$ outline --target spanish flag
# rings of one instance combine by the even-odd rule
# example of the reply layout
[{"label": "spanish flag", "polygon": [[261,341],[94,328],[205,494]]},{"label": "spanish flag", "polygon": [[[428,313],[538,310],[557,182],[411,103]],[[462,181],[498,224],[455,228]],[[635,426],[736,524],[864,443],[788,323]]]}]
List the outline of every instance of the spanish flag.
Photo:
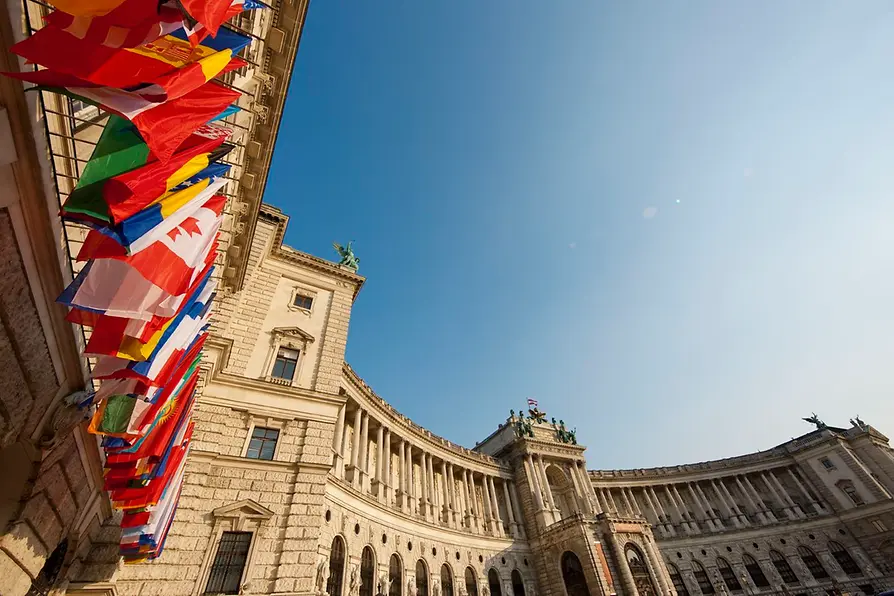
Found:
[{"label": "spanish flag", "polygon": [[[71,15],[80,16],[99,16],[106,15],[125,3],[125,0],[53,0],[52,3],[56,8]],[[142,4],[152,5],[153,3],[147,0],[143,0]]]},{"label": "spanish flag", "polygon": [[229,51],[231,58],[249,44],[251,38],[228,29],[221,29],[216,38],[208,38],[196,47],[192,46],[182,28],[152,41],[133,48],[119,48],[76,37],[63,28],[48,24],[31,36],[12,46],[11,50],[31,62],[45,67],[55,72],[70,75],[89,83],[122,89],[126,89],[152,82],[187,65],[210,57],[224,51]]}]

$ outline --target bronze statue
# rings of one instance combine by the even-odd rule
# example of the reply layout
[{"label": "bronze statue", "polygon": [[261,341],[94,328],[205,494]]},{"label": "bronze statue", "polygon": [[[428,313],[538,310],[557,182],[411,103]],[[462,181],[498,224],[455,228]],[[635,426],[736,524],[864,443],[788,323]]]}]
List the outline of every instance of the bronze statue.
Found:
[{"label": "bronze statue", "polygon": [[359,270],[359,258],[355,256],[352,247],[352,241],[349,241],[345,247],[337,243],[333,243],[333,246],[340,256],[340,260],[338,264],[349,268],[355,271]]},{"label": "bronze statue", "polygon": [[804,421],[815,425],[817,430],[821,430],[827,428],[827,425],[821,420],[818,417],[815,413],[812,413],[811,417],[802,418]]}]

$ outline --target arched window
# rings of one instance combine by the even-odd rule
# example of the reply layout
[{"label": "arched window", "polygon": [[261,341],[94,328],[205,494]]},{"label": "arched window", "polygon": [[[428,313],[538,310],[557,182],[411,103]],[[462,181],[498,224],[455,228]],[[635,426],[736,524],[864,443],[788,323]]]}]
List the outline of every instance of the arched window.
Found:
[{"label": "arched window", "polygon": [[672,564],[668,563],[667,566],[670,577],[675,590],[678,596],[690,596],[685,583],[678,569]]},{"label": "arched window", "polygon": [[375,588],[374,584],[375,578],[375,558],[373,550],[369,545],[363,548],[361,559],[360,578],[361,582],[360,591],[360,596],[375,596]]},{"label": "arched window", "polygon": [[848,551],[840,544],[834,541],[829,541],[829,550],[843,571],[849,575],[862,575],[862,572]]},{"label": "arched window", "polygon": [[478,596],[478,589],[477,578],[475,570],[471,566],[466,568],[464,575],[465,587],[468,596]]},{"label": "arched window", "polygon": [[520,573],[517,569],[513,569],[511,576],[511,579],[513,591],[513,596],[525,596],[525,590],[523,581]]},{"label": "arched window", "polygon": [[335,536],[331,545],[329,561],[329,577],[327,582],[326,591],[330,596],[341,596],[343,581],[345,562],[345,547],[344,540],[339,536]]},{"label": "arched window", "polygon": [[804,545],[798,547],[798,553],[807,568],[816,580],[823,580],[830,576],[823,566],[821,562],[814,552]]},{"label": "arched window", "polygon": [[799,583],[798,579],[787,560],[782,554],[775,550],[770,550],[770,559],[776,569],[785,583],[794,585]]},{"label": "arched window", "polygon": [[692,560],[692,570],[699,587],[702,594],[710,595],[715,593],[714,587],[705,569],[698,560]]},{"label": "arched window", "polygon": [[634,583],[640,596],[653,596],[656,592],[653,585],[650,574],[642,553],[638,547],[631,543],[627,543],[624,550],[627,563],[633,577]]},{"label": "arched window", "polygon": [[402,596],[403,583],[402,574],[402,566],[400,557],[396,553],[391,555],[389,563],[389,578],[390,586],[388,590],[388,596]]},{"label": "arched window", "polygon": [[488,585],[491,596],[502,596],[501,582],[499,576],[497,572],[494,568],[491,568],[488,573]]},{"label": "arched window", "polygon": [[546,470],[547,484],[557,508],[558,508],[562,519],[566,519],[573,515],[577,511],[577,506],[574,494],[573,486],[563,471],[555,465],[549,465]]},{"label": "arched window", "polygon": [[416,564],[415,568],[416,576],[416,586],[417,596],[428,596],[429,593],[428,588],[428,574],[426,566],[423,560],[419,559]]},{"label": "arched window", "polygon": [[717,566],[721,576],[728,589],[732,592],[742,591],[742,587],[736,575],[729,562],[725,559],[721,557],[718,557],[717,562]]},{"label": "arched window", "polygon": [[746,553],[747,554],[743,554],[743,562],[748,573],[756,587],[766,587],[770,585],[759,564],[753,557]]},{"label": "arched window", "polygon": [[568,596],[589,596],[590,594],[583,568],[577,555],[570,551],[563,552],[561,560],[561,567],[563,579]]},{"label": "arched window", "polygon": [[454,591],[453,588],[453,578],[450,566],[446,563],[444,563],[441,568],[440,575],[442,590],[442,596],[453,596]]}]

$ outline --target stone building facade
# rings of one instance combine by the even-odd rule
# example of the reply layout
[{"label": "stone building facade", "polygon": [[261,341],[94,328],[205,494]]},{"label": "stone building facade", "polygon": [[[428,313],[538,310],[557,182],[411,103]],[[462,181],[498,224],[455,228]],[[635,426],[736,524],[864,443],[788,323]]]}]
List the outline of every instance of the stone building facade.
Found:
[{"label": "stone building facade", "polygon": [[268,205],[261,210],[248,256],[244,290],[227,297],[217,310],[196,417],[197,427],[182,497],[164,556],[154,563],[116,568],[100,584],[121,595],[245,593],[347,596],[575,596],[607,594],[792,594],[873,593],[894,584],[894,455],[885,436],[859,420],[848,429],[824,427],[772,449],[736,458],[670,468],[607,471],[588,469],[585,450],[554,424],[514,414],[472,450],[458,446],[413,423],[376,394],[343,359],[351,308],[364,281],[354,270],[294,250],[282,244],[288,217]]},{"label": "stone building facade", "polygon": [[[364,281],[354,270],[283,246],[287,215],[260,203],[307,5],[304,0],[270,2],[271,10],[249,14],[237,25],[252,34],[251,68],[232,74],[227,82],[246,91],[241,112],[230,122],[240,131],[218,261],[222,286],[206,351],[193,445],[180,504],[161,560],[123,567],[117,557],[120,528],[103,491],[101,452],[70,403],[88,387],[88,363],[79,356],[85,339],[53,301],[73,275],[70,260],[84,231],[60,224],[57,208],[101,128],[101,117],[54,95],[25,94],[20,84],[0,76],[0,546],[0,593],[141,596],[237,593],[318,596],[553,596],[683,594],[819,594],[874,592],[894,585],[894,455],[884,434],[856,419],[848,428],[824,427],[765,452],[693,465],[641,470],[590,470],[583,449],[553,424],[513,415],[473,449],[462,448],[413,423],[382,400],[344,360],[352,306]],[[8,1],[0,15],[0,71],[25,67],[6,49],[41,21],[44,3]]]}]

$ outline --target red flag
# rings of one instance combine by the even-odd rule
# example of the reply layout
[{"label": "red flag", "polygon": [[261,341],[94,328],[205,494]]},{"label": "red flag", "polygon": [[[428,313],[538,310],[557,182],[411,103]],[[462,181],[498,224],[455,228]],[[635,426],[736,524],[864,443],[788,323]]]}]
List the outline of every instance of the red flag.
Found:
[{"label": "red flag", "polygon": [[75,16],[57,10],[44,17],[47,24],[62,30],[79,40],[112,48],[133,48],[155,40],[182,27],[182,20],[180,11],[173,7],[165,6],[158,7],[156,3],[144,0],[126,0],[122,5],[106,15],[100,16]]},{"label": "red flag", "polygon": [[219,28],[230,16],[231,5],[233,4],[232,0],[181,0],[181,4],[189,15],[205,27],[212,36],[216,35]]},{"label": "red flag", "polygon": [[[179,234],[172,233],[165,236],[140,252],[128,256],[125,249],[115,240],[95,230],[89,232],[78,255],[78,260],[100,259],[109,258],[125,262],[146,280],[171,295],[179,295],[184,293],[200,271],[204,268],[204,261],[215,243],[221,220],[221,216],[226,200],[225,196],[215,195],[195,212],[193,217],[199,221],[200,234],[189,233],[182,230]],[[180,226],[171,231],[176,232]]]}]

